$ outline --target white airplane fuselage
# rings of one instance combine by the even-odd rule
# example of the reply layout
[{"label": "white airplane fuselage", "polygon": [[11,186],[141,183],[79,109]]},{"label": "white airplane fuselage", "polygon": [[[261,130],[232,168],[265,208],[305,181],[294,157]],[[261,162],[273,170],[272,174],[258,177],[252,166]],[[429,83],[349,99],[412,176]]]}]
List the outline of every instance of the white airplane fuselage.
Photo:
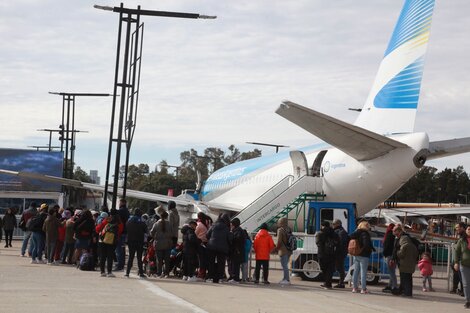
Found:
[{"label": "white airplane fuselage", "polygon": [[[332,147],[327,148],[305,149],[305,155],[310,169],[319,152],[323,150],[328,150],[322,162],[323,184],[323,191],[326,196],[324,201],[337,202],[353,202],[357,205],[359,217],[366,213],[388,198],[419,170],[419,165],[415,165],[414,157],[423,149],[428,149],[429,142],[428,137],[425,133],[412,133],[414,134],[397,135],[389,137],[408,145],[408,147],[394,150],[378,158],[367,161],[358,161],[341,151]],[[255,200],[286,176],[294,174],[293,164],[287,152],[282,156],[269,156],[236,163],[219,170],[209,177],[202,191],[202,201],[211,207],[218,207],[229,208],[233,211],[239,211]]]}]

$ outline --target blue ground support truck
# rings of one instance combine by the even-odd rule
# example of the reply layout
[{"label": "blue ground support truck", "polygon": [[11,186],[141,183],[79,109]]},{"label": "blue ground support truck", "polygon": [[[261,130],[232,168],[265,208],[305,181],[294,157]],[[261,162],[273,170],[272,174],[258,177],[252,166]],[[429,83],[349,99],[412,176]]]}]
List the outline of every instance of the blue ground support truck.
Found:
[{"label": "blue ground support truck", "polygon": [[[331,225],[333,220],[338,219],[342,221],[343,228],[350,234],[356,230],[356,207],[355,203],[337,202],[309,201],[304,223],[304,233],[294,233],[298,239],[298,248],[293,252],[292,261],[292,272],[299,274],[302,279],[312,281],[321,279],[321,272],[317,254],[317,246],[315,242],[315,233],[320,230],[320,225],[322,221],[329,221]],[[376,251],[372,253],[369,264],[369,271],[367,277],[368,283],[373,284],[378,282],[381,276],[388,277],[382,255],[382,246],[381,237],[372,237],[373,244]],[[345,261],[346,272],[348,271],[350,262],[348,255]]]}]

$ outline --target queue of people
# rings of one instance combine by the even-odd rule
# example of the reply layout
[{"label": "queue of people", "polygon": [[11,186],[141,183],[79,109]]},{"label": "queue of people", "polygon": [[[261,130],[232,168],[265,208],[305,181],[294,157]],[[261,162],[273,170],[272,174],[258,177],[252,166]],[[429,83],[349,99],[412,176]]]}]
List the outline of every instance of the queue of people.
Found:
[{"label": "queue of people", "polygon": [[[146,278],[143,262],[146,258],[145,249],[150,250],[150,244],[155,252],[156,271],[152,274],[166,279],[175,265],[171,262],[172,251],[178,247],[178,237],[179,215],[174,202],[170,201],[166,210],[161,206],[155,209],[155,214],[151,219],[138,208],[130,215],[125,199],[121,199],[117,210],[97,212],[84,209],[63,209],[56,205],[50,208],[47,204],[37,205],[33,202],[24,212],[18,225],[10,208],[2,221],[5,234],[5,248],[11,247],[12,230],[17,227],[24,229],[24,237],[21,248],[21,256],[31,256],[31,263],[64,264],[79,264],[82,254],[87,253],[93,254],[94,266],[99,267],[102,277],[115,277],[114,271],[126,270],[124,276],[128,278],[136,256],[139,277]],[[282,285],[290,285],[289,262],[292,251],[288,241],[292,233],[285,217],[278,219],[277,245],[268,231],[268,225],[263,222],[253,240],[241,226],[238,217],[231,220],[227,214],[221,214],[215,222],[207,215],[200,211],[197,221],[190,221],[181,228],[182,245],[181,250],[183,255],[181,265],[182,279],[186,281],[203,281],[217,283],[223,280],[235,284],[248,281],[248,258],[253,246],[255,257],[254,284],[269,284],[269,263],[272,253],[278,253],[283,271]],[[361,221],[354,232],[349,235],[344,229],[340,220],[334,220],[332,224],[327,221],[321,222],[321,230],[317,233],[318,259],[324,280],[323,289],[345,288],[345,260],[348,253],[353,259],[352,293],[368,294],[366,275],[369,265],[369,260],[374,248],[371,241],[370,226],[367,221]],[[389,283],[382,291],[406,297],[413,297],[413,275],[417,265],[422,277],[423,292],[434,292],[432,281],[433,272],[431,254],[424,252],[418,260],[419,251],[416,245],[400,224],[392,224],[387,227],[383,240],[383,256],[390,276]],[[454,289],[450,292],[458,292],[458,285],[466,299],[465,307],[470,309],[470,226],[460,223],[455,227],[458,237],[454,251]],[[125,243],[129,250],[126,269],[121,256],[125,256]],[[332,285],[333,272],[339,272],[339,281],[337,285]],[[399,273],[399,283],[396,274],[397,268]]]}]

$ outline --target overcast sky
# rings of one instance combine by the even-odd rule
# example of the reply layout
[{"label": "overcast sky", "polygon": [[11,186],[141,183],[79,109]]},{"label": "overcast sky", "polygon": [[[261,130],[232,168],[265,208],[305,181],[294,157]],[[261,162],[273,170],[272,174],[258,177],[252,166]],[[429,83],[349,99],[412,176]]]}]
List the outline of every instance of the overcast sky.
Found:
[{"label": "overcast sky", "polygon": [[[274,113],[281,101],[287,99],[352,123],[358,114],[346,108],[363,106],[401,9],[403,2],[396,0],[355,0],[235,1],[205,0],[166,1],[132,0],[125,2],[125,7],[153,10],[190,12],[217,16],[217,20],[188,20],[146,16],[141,19],[145,25],[140,95],[137,124],[130,160],[131,164],[146,163],[153,169],[163,158],[173,165],[180,165],[179,153],[194,147],[201,155],[205,147],[219,147],[225,149],[233,143],[243,151],[257,148],[244,142],[253,141],[288,145],[292,148],[320,142],[315,137]],[[23,148],[48,144],[48,133],[36,131],[41,128],[57,128],[61,120],[62,96],[48,95],[48,91],[94,93],[113,93],[118,21],[118,13],[94,9],[93,4],[119,6],[119,2],[108,1],[17,0],[0,2],[0,105],[1,115],[0,148]],[[415,131],[427,131],[431,141],[470,136],[469,118],[470,90],[470,0],[437,0],[425,67]],[[76,128],[87,132],[77,136],[76,164],[86,170],[98,169],[103,180],[106,163],[112,98],[76,98]],[[462,165],[470,171],[470,153],[427,163],[440,169]],[[264,156],[275,152],[273,148],[262,148]],[[60,145],[55,134],[52,145]]]}]

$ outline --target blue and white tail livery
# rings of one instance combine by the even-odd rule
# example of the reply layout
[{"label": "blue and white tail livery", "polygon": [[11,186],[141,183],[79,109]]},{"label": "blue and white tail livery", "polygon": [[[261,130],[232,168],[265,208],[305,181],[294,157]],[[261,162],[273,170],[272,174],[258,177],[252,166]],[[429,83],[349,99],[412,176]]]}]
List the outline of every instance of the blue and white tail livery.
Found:
[{"label": "blue and white tail livery", "polygon": [[355,124],[360,127],[370,130],[379,134],[385,134],[408,133],[413,132],[421,85],[425,55],[429,39],[434,5],[434,0],[407,0],[396,25],[368,98]]},{"label": "blue and white tail livery", "polygon": [[[180,214],[193,217],[200,210],[215,216],[223,210],[235,214],[253,205],[261,197],[265,197],[286,182],[285,177],[292,177],[294,182],[287,188],[297,188],[304,180],[307,187],[311,177],[320,177],[326,201],[356,203],[359,215],[363,215],[391,196],[396,191],[424,165],[427,160],[470,151],[470,137],[432,142],[424,132],[414,134],[413,129],[417,110],[426,49],[429,39],[434,0],[406,0],[369,95],[363,109],[354,125],[292,102],[284,101],[275,112],[323,141],[323,143],[292,151],[235,163],[218,170],[207,179],[200,193],[199,201],[186,197],[172,198],[181,209]],[[172,197],[131,190],[127,190],[127,196],[154,201],[166,202]],[[62,179],[57,182],[99,190],[104,187],[77,182],[68,182]],[[282,206],[278,205],[264,212],[256,211],[266,219]],[[0,170],[0,173],[28,176],[33,174]],[[50,176],[43,180],[53,180]]]}]

